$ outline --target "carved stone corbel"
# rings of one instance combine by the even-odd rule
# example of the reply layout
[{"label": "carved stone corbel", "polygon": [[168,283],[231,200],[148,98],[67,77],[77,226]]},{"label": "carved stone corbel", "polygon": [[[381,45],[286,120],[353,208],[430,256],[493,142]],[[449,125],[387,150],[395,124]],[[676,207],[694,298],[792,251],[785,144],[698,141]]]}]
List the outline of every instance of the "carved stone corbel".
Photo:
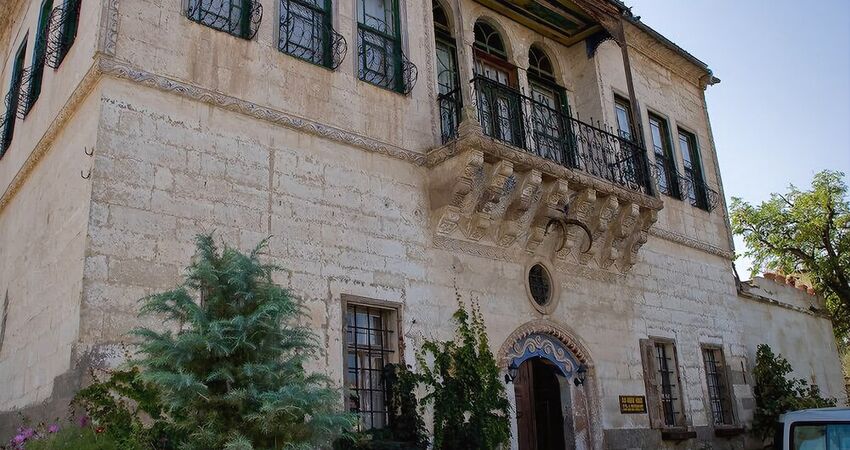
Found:
[{"label": "carved stone corbel", "polygon": [[639,206],[631,202],[626,202],[620,205],[618,216],[602,248],[599,260],[600,267],[608,269],[621,256],[625,243],[632,233],[638,218],[640,210]]},{"label": "carved stone corbel", "polygon": [[649,230],[657,220],[658,211],[650,209],[642,209],[639,216],[639,229],[632,233],[632,240],[628,243],[620,264],[620,270],[624,272],[628,271],[637,261],[638,250],[647,242]]},{"label": "carved stone corbel", "polygon": [[536,193],[540,187],[542,179],[542,174],[539,170],[533,169],[517,175],[519,180],[510,200],[498,232],[498,244],[503,247],[507,247],[511,245],[515,242],[520,230],[520,224],[519,222],[529,209]]},{"label": "carved stone corbel", "polygon": [[577,256],[582,264],[586,264],[599,253],[599,249],[603,246],[605,240],[603,238],[608,230],[609,226],[617,211],[618,203],[616,196],[608,196],[603,198],[599,198],[596,203],[596,207],[594,211],[592,223],[590,224],[592,243],[588,251],[579,253]]},{"label": "carved stone corbel", "polygon": [[544,238],[546,233],[546,228],[550,219],[558,217],[562,214],[560,206],[562,205],[568,193],[568,183],[562,179],[556,179],[546,185],[540,205],[530,226],[529,235],[526,245],[526,250],[531,252],[535,251]]},{"label": "carved stone corbel", "polygon": [[489,228],[492,222],[491,214],[494,206],[500,202],[506,191],[505,186],[508,180],[513,173],[513,162],[502,160],[494,164],[489,171],[485,187],[479,199],[466,228],[466,233],[468,238],[473,241],[478,241],[482,238]]},{"label": "carved stone corbel", "polygon": [[462,208],[468,201],[469,194],[474,190],[475,181],[484,164],[483,152],[479,150],[468,150],[463,156],[449,160],[434,169],[434,178],[432,179],[431,200],[436,210],[437,223],[436,228],[436,234],[440,236],[448,236],[456,230],[463,213]]}]

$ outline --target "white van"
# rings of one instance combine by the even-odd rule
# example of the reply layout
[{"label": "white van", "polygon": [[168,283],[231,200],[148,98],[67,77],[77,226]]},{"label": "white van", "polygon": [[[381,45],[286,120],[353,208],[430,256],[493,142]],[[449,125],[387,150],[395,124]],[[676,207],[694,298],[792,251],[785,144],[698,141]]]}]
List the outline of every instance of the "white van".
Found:
[{"label": "white van", "polygon": [[850,408],[821,408],[795,411],[784,414],[779,418],[774,439],[774,450],[850,450]]}]

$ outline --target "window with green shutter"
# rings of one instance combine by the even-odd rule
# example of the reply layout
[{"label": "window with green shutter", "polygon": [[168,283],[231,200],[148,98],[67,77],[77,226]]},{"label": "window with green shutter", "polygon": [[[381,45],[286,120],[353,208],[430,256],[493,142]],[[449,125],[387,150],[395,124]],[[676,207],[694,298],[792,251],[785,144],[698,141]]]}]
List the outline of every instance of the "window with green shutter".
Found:
[{"label": "window with green shutter", "polygon": [[15,57],[9,85],[9,89],[5,98],[5,111],[3,116],[2,129],[2,134],[0,134],[0,157],[2,157],[8,149],[11,144],[14,133],[15,125],[19,110],[19,102],[21,83],[24,73],[25,54],[27,45],[26,38],[20,45]]}]

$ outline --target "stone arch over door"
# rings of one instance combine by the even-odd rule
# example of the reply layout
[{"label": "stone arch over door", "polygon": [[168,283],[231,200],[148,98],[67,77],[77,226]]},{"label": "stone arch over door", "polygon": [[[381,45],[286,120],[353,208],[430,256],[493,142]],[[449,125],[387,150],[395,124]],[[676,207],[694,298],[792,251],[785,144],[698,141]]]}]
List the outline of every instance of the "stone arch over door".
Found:
[{"label": "stone arch over door", "polygon": [[[501,369],[506,374],[512,361],[518,366],[529,359],[542,358],[555,365],[569,382],[568,386],[572,389],[572,419],[577,449],[603,449],[603,431],[601,423],[599,390],[595,367],[587,348],[570,328],[549,320],[536,320],[522,325],[509,335],[498,351],[498,362]],[[580,363],[588,369],[584,385],[576,387],[573,383],[573,376]],[[512,417],[512,430],[514,434],[512,448],[516,448],[517,433],[516,418]],[[512,385],[508,389],[512,404],[514,401]]]}]

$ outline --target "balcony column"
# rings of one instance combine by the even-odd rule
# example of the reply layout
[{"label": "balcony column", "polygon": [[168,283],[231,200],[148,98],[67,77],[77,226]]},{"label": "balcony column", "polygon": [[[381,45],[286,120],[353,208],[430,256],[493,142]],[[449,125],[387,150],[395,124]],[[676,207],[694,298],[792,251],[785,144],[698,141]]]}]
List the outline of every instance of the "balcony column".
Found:
[{"label": "balcony column", "polygon": [[462,2],[458,3],[456,27],[457,37],[458,69],[461,97],[463,106],[460,115],[460,131],[472,126],[480,128],[478,120],[477,104],[473,90],[471,81],[474,77],[474,57],[473,53],[474,37],[473,24],[466,21],[464,17],[464,10]]},{"label": "balcony column", "polygon": [[[617,30],[617,41],[621,50],[631,109],[631,119],[634,126],[638,143],[645,148],[648,148],[644,136],[640,108],[635,91],[627,41],[624,24],[624,20],[621,14],[619,18]],[[652,179],[649,174],[649,156],[647,152],[644,155],[644,182],[650,195],[655,195],[655,188]]]}]

